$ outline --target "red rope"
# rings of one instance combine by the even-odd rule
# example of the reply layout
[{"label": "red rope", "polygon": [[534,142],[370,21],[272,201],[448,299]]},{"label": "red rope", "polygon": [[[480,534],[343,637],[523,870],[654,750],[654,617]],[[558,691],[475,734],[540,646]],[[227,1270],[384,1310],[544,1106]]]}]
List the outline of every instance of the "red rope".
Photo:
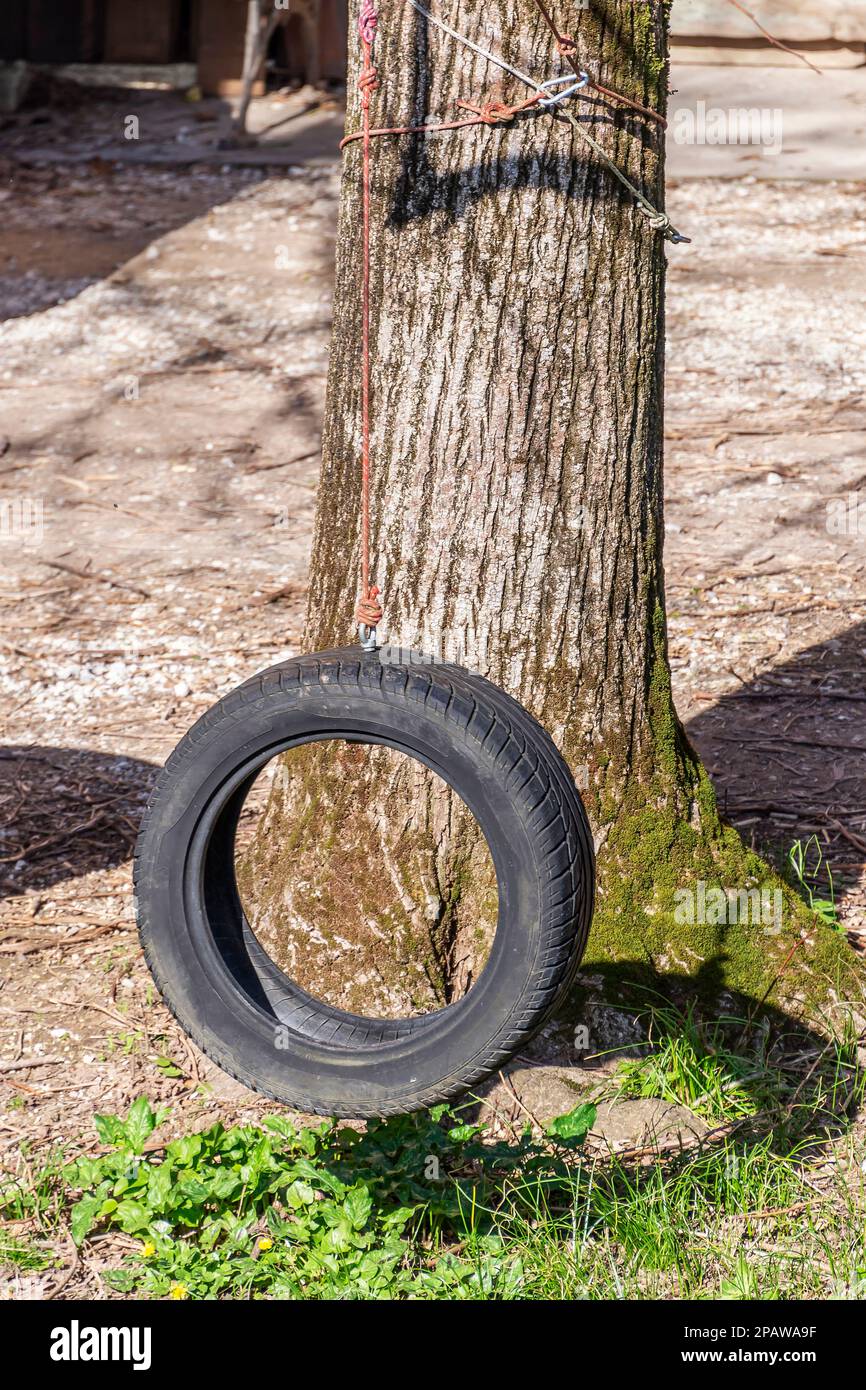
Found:
[{"label": "red rope", "polygon": [[360,591],[355,615],[357,623],[373,628],[382,620],[383,612],[378,600],[379,590],[370,580],[370,389],[371,367],[370,338],[370,269],[371,139],[370,98],[377,85],[377,74],[373,59],[373,49],[378,18],[373,0],[362,0],[358,22],[363,61],[359,82],[361,96],[363,153],[362,320],[362,461],[360,560]]},{"label": "red rope", "polygon": [[540,91],[523,102],[510,106],[502,102],[492,101],[478,104],[463,100],[456,100],[457,107],[474,113],[472,117],[439,123],[431,124],[365,129],[353,132],[344,137],[340,145],[341,149],[358,140],[383,136],[393,136],[413,134],[432,134],[482,125],[490,126],[508,122],[518,115],[533,108],[544,99],[547,94]]},{"label": "red rope", "polygon": [[[571,37],[560,32],[549,10],[543,0],[533,0],[550,32],[562,57],[569,63],[576,75],[580,75],[580,68],[577,61],[577,41]],[[663,128],[667,128],[667,121],[660,113],[620,93],[601,84],[590,75],[587,86],[602,95],[629,108],[638,113],[659,123]]]}]

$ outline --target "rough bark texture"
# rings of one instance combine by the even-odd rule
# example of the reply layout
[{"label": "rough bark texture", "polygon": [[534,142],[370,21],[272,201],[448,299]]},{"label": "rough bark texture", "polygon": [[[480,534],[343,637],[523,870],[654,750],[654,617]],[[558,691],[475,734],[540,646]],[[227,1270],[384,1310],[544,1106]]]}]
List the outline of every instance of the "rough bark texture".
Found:
[{"label": "rough bark texture", "polygon": [[[601,971],[647,969],[802,1005],[827,992],[850,990],[850,964],[843,940],[817,927],[787,889],[783,932],[748,924],[679,925],[673,895],[699,879],[725,887],[778,886],[766,866],[720,823],[711,786],[680,729],[671,700],[664,615],[662,453],[665,244],[562,118],[529,114],[504,127],[375,142],[373,209],[373,574],[385,591],[385,640],[463,663],[504,686],[547,726],[583,785],[599,851],[600,903],[588,957]],[[407,919],[391,975],[394,1006],[427,1007],[470,983],[483,958],[478,932],[492,921],[490,882],[473,880],[471,830],[416,776],[410,787],[388,754],[378,754],[353,786],[354,828],[346,830],[344,764],[316,766],[313,780],[282,775],[250,868],[260,929],[275,952],[299,931],[292,871],[278,845],[302,814],[335,815],[356,855],[356,880],[381,873],[378,846],[401,857],[400,886],[422,907]],[[360,144],[345,159],[332,351],[307,636],[312,651],[350,640],[356,588],[359,484]],[[374,125],[452,118],[457,97],[518,101],[527,94],[520,84],[429,26],[408,4],[390,4],[380,18]],[[587,11],[556,1],[556,19],[579,43],[580,60],[599,80],[659,110],[666,103],[666,10],[662,4],[596,0]],[[565,67],[530,0],[466,0],[437,8],[463,32],[542,80]],[[576,108],[612,157],[658,206],[663,202],[663,138],[655,124],[596,99]],[[372,917],[348,913],[323,930],[348,940],[354,964],[384,952],[370,937]],[[442,967],[427,997],[400,988],[410,959],[426,980],[431,959]],[[387,816],[400,791],[415,800],[414,820],[388,828]],[[308,847],[306,868],[320,888],[329,872],[321,841]],[[349,130],[359,126],[355,60],[350,65]],[[313,952],[306,951],[306,986],[322,985]],[[802,932],[805,938],[777,980],[778,969]]]}]

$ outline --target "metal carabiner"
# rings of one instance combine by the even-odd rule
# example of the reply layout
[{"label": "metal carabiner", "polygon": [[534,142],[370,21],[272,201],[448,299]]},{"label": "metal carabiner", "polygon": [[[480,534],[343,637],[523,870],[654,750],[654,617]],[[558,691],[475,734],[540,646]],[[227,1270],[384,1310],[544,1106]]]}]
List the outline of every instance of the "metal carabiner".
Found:
[{"label": "metal carabiner", "polygon": [[546,109],[550,109],[574,95],[589,83],[589,73],[581,72],[577,80],[570,74],[548,80],[540,85],[545,91],[565,83],[569,84],[564,91],[552,95],[541,100],[538,104]]}]

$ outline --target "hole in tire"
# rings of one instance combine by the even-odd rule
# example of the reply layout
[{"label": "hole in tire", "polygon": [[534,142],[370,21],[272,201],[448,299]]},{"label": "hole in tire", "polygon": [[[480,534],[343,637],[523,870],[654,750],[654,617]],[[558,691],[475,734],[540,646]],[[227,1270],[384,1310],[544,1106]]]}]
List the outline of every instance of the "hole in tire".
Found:
[{"label": "hole in tire", "polygon": [[266,765],[250,789],[239,821],[235,846],[235,871],[240,899],[249,924],[271,959],[309,994],[333,1006],[362,1016],[389,1019],[418,1017],[456,1002],[475,984],[489,956],[496,928],[498,896],[492,857],[477,820],[456,792],[415,758],[380,746],[334,740],[293,749]]}]

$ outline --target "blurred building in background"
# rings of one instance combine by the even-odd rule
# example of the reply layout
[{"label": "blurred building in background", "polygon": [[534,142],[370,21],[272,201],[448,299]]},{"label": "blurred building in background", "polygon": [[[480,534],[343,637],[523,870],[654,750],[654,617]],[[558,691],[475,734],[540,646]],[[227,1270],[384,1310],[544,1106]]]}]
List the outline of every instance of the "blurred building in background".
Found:
[{"label": "blurred building in background", "polygon": [[[21,60],[37,65],[96,64],[160,65],[195,62],[198,68],[198,84],[205,94],[232,95],[238,90],[242,72],[248,0],[2,0],[0,7],[0,63]],[[271,40],[265,79],[270,86],[310,80],[340,81],[345,74],[347,0],[290,0],[290,9]]]}]

